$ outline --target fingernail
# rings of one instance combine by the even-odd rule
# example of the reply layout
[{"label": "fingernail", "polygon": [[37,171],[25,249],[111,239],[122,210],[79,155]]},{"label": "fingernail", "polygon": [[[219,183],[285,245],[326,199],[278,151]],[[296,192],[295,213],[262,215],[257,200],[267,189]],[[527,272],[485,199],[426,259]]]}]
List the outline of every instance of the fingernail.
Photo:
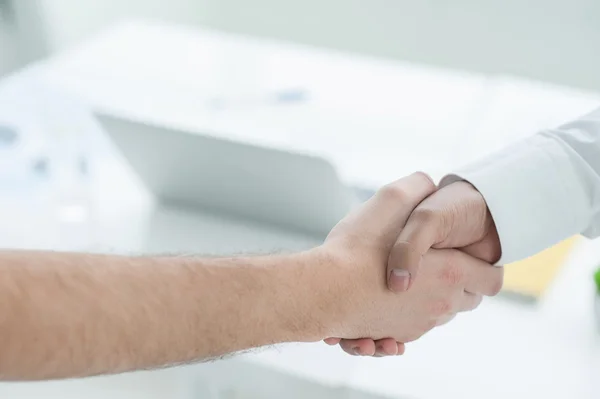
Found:
[{"label": "fingernail", "polygon": [[383,357],[385,354],[383,348],[384,347],[377,345],[379,346],[376,346],[375,356],[378,357]]},{"label": "fingernail", "polygon": [[407,291],[409,286],[410,278],[410,274],[408,271],[401,269],[392,269],[390,274],[389,283],[390,289],[394,291],[399,292]]},{"label": "fingernail", "polygon": [[352,349],[352,353],[356,356],[361,356],[361,355],[360,351],[358,347],[353,347]]}]

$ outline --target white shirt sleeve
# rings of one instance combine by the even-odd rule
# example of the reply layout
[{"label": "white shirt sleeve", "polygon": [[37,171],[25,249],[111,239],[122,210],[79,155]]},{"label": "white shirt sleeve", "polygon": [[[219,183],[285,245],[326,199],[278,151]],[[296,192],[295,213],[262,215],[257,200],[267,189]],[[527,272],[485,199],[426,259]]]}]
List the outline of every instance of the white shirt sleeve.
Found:
[{"label": "white shirt sleeve", "polygon": [[441,186],[446,185],[458,180],[466,180],[478,189],[484,197],[494,220],[500,237],[502,252],[501,264],[508,263],[528,257],[573,235],[580,234],[592,238],[600,236],[600,108],[590,114],[553,130],[548,130],[506,148],[442,179]]}]

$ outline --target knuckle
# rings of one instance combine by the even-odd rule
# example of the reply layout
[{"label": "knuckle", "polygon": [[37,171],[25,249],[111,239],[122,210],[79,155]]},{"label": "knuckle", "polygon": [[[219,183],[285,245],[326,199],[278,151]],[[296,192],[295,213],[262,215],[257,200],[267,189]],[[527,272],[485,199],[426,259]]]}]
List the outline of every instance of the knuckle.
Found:
[{"label": "knuckle", "polygon": [[386,185],[380,189],[378,194],[385,199],[388,200],[400,203],[406,203],[410,201],[410,195],[407,191],[406,188],[396,183],[391,183]]},{"label": "knuckle", "polygon": [[436,187],[434,180],[426,173],[422,171],[417,171],[412,175],[418,178],[424,180],[422,181],[430,187],[430,188],[435,189]]},{"label": "knuckle", "polygon": [[397,202],[403,204],[416,206],[423,198],[425,194],[429,195],[435,191],[436,185],[430,176],[423,172],[415,172],[410,178],[419,180],[417,188],[412,184],[407,184],[405,180],[403,179],[390,183],[384,186],[376,194],[386,200]]},{"label": "knuckle", "polygon": [[450,255],[444,268],[442,269],[441,276],[442,281],[447,285],[453,287],[460,285],[463,281],[465,277],[464,271],[457,262],[454,255]]},{"label": "knuckle", "polygon": [[437,209],[426,206],[418,206],[413,212],[411,216],[415,221],[421,224],[427,224],[435,221],[442,216]]},{"label": "knuckle", "polygon": [[430,309],[431,314],[435,317],[440,317],[445,315],[451,312],[452,310],[452,304],[449,300],[443,299],[439,300],[437,300],[433,302],[432,303]]}]

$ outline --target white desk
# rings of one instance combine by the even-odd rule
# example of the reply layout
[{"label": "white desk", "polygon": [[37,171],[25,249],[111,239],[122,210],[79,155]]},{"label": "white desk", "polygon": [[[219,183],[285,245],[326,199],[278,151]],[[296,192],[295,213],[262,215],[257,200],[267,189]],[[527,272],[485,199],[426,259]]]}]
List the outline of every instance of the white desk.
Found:
[{"label": "white desk", "polygon": [[[89,105],[258,143],[322,154],[333,160],[347,180],[365,184],[379,184],[420,168],[441,176],[450,167],[519,137],[584,112],[598,103],[598,95],[532,84],[513,79],[466,75],[323,51],[202,31],[144,23],[135,23],[116,28],[77,49],[40,64],[13,80],[36,78],[76,96]],[[369,392],[416,399],[459,398],[597,398],[597,382],[600,375],[600,336],[594,328],[591,271],[600,258],[600,245],[586,242],[572,257],[541,304],[532,308],[502,299],[487,300],[478,311],[461,317],[408,347],[405,357],[390,359],[352,358],[324,345],[294,345],[239,357],[217,366],[199,366],[183,372],[209,375],[219,367],[233,372],[247,362],[264,366],[264,370],[286,371],[316,383],[336,385]],[[179,250],[199,252],[260,251],[282,248],[298,249],[315,244],[313,239],[209,215],[189,217],[178,212],[154,212],[148,199],[139,193],[119,165],[108,156],[101,158],[102,168],[94,185],[95,219],[95,249],[133,252]],[[204,109],[205,94],[218,89],[235,96],[239,84],[243,95],[292,86],[306,88],[313,101],[293,106],[256,106],[217,112]],[[220,69],[218,83],[211,83],[205,74]],[[240,374],[229,376],[240,384],[252,384]],[[225,84],[228,73],[240,73],[231,86]],[[254,75],[261,83],[256,87],[243,82]],[[168,232],[156,239],[155,231]]]}]

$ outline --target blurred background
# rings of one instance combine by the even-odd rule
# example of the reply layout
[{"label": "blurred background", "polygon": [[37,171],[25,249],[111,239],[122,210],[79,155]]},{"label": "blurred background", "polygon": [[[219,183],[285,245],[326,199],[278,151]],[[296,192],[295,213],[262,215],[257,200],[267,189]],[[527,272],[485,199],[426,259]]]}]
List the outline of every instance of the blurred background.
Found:
[{"label": "blurred background", "polygon": [[457,0],[450,3],[439,0],[421,1],[398,0],[350,1],[338,0],[297,2],[268,0],[241,1],[177,0],[169,2],[132,0],[125,3],[114,0],[99,2],[88,1],[75,3],[69,0],[33,0],[17,1],[3,0],[2,59],[3,70],[8,70],[24,63],[66,48],[118,21],[130,17],[145,17],[182,24],[211,27],[219,30],[279,39],[353,52],[485,73],[506,73],[586,88],[600,88],[597,66],[600,61],[597,46],[600,35],[596,22],[600,5],[592,0],[533,0],[526,3],[514,0],[500,2],[492,1]]},{"label": "blurred background", "polygon": [[[303,0],[143,0],[0,0],[0,219],[0,247],[41,248],[131,253],[177,251],[204,253],[265,252],[275,249],[302,249],[318,243],[320,238],[275,231],[258,223],[185,214],[157,208],[154,198],[93,116],[98,111],[143,122],[321,158],[333,166],[342,183],[369,190],[420,168],[437,178],[500,147],[588,112],[600,105],[600,3],[593,0],[452,0]],[[600,373],[600,340],[592,275],[600,261],[600,244],[574,239],[519,267],[519,274],[508,269],[506,294],[409,347],[405,357],[394,359],[356,359],[322,345],[289,345],[210,364],[67,382],[0,384],[0,398],[415,398],[597,398]]]}]

